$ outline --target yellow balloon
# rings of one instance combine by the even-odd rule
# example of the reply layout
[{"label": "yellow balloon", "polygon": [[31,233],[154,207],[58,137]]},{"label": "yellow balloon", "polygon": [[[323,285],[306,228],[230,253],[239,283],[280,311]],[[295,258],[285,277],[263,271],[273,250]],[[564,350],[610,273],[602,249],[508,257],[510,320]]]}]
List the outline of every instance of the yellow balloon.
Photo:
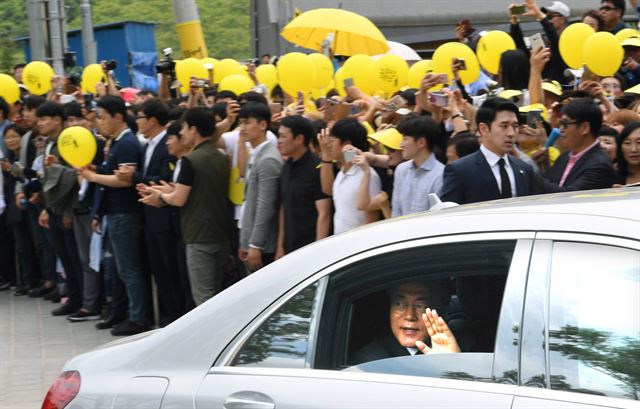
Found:
[{"label": "yellow balloon", "polygon": [[239,65],[230,72],[229,75],[243,75],[247,77],[251,77],[249,75],[247,66],[243,65]]},{"label": "yellow balloon", "polygon": [[618,39],[612,34],[608,32],[599,32],[594,34],[584,43],[583,52],[585,64],[589,70],[599,76],[611,76],[615,74],[621,66],[624,56],[624,50]]},{"label": "yellow balloon", "polygon": [[433,64],[431,60],[423,60],[415,63],[409,68],[408,79],[408,86],[412,88],[419,88],[422,80],[426,74],[433,71]]},{"label": "yellow balloon", "polygon": [[0,74],[0,95],[8,104],[12,104],[19,100],[20,96],[20,89],[18,84],[16,80],[12,76],[5,74]]},{"label": "yellow balloon", "polygon": [[322,89],[326,87],[331,81],[334,74],[333,65],[331,61],[328,57],[323,54],[318,53],[314,53],[307,56],[307,58],[311,60],[316,68],[316,74],[315,81],[313,85],[315,89]]},{"label": "yellow balloon", "polygon": [[321,89],[314,89],[311,91],[311,95],[314,99],[325,98],[329,91],[330,91],[335,88],[335,82],[333,78],[331,78],[329,84],[325,87]]},{"label": "yellow balloon", "polygon": [[371,96],[376,89],[376,73],[374,67],[374,61],[370,56],[359,54],[350,57],[346,60],[342,68],[344,73],[344,78],[350,78],[354,80],[354,85],[358,87],[359,90]]},{"label": "yellow balloon", "polygon": [[279,61],[277,67],[277,71],[280,85],[284,91],[290,96],[295,99],[298,92],[302,91],[306,94],[311,91],[315,82],[316,74],[316,68],[311,61],[305,54],[294,52],[284,55]]},{"label": "yellow balloon", "polygon": [[567,66],[574,69],[578,69],[582,67],[584,63],[583,51],[584,45],[590,36],[595,32],[592,27],[584,23],[574,23],[565,28],[562,33],[559,40],[559,47],[560,53]]},{"label": "yellow balloon", "polygon": [[53,68],[47,63],[40,61],[33,61],[26,65],[23,72],[23,82],[31,94],[38,95],[43,95],[51,90],[51,80],[54,74]]},{"label": "yellow balloon", "polygon": [[465,60],[466,69],[459,72],[460,78],[463,84],[467,85],[477,80],[480,74],[480,66],[475,53],[467,45],[456,42],[449,42],[438,47],[434,53],[432,59],[434,70],[437,73],[447,73],[450,79],[454,78],[451,68],[452,59],[456,58]]},{"label": "yellow balloon", "polygon": [[376,62],[375,60],[374,68],[376,76],[376,88],[386,93],[394,93],[407,84],[409,68],[405,60],[396,55],[390,54],[382,55]]},{"label": "yellow balloon", "polygon": [[335,88],[339,95],[343,97],[347,95],[344,85],[345,74],[344,67],[340,67],[335,73],[335,77],[334,83],[335,81]]},{"label": "yellow balloon", "polygon": [[210,64],[215,68],[216,65],[219,61],[217,59],[209,57],[205,58],[200,59],[200,61],[204,64]]},{"label": "yellow balloon", "polygon": [[275,65],[271,64],[261,64],[256,69],[256,77],[259,83],[264,85],[271,91],[278,83],[277,69]]},{"label": "yellow balloon", "polygon": [[241,64],[237,61],[232,59],[224,59],[219,61],[214,70],[214,83],[218,84],[227,76],[232,74],[232,72]]},{"label": "yellow balloon", "polygon": [[181,85],[180,91],[184,94],[189,93],[189,85],[192,77],[208,79],[208,73],[204,65],[200,60],[193,58],[188,58],[183,60],[176,62],[176,77]]},{"label": "yellow balloon", "polygon": [[82,89],[84,93],[96,94],[96,84],[101,83],[107,83],[107,78],[102,68],[99,64],[90,64],[84,68],[82,75]]},{"label": "yellow balloon", "polygon": [[630,28],[626,28],[619,31],[615,34],[615,37],[621,42],[631,37],[640,37],[640,32],[637,30]]},{"label": "yellow balloon", "polygon": [[498,74],[500,61],[502,55],[505,51],[517,49],[515,43],[512,37],[508,34],[502,31],[490,31],[483,36],[482,36],[478,42],[476,51],[478,59],[484,68],[489,72],[493,74]]},{"label": "yellow balloon", "polygon": [[234,92],[238,97],[239,95],[249,91],[255,86],[254,82],[247,76],[239,74],[232,74],[224,78],[219,85],[218,89],[221,91],[226,90]]},{"label": "yellow balloon", "polygon": [[89,130],[83,127],[77,126],[66,128],[59,136],[57,142],[58,150],[63,159],[69,164],[74,167],[83,167],[89,164],[93,161],[97,150],[97,146],[95,138]]}]

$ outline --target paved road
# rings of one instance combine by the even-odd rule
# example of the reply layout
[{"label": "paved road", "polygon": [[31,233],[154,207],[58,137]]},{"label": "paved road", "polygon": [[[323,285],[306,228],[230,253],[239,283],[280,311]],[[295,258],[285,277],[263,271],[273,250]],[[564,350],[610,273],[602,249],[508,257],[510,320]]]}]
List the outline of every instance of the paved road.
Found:
[{"label": "paved road", "polygon": [[0,409],[39,409],[46,393],[51,384],[60,373],[65,362],[75,355],[88,351],[100,345],[118,338],[111,336],[108,330],[95,330],[95,321],[71,323],[64,317],[53,317],[50,312],[59,305],[40,299],[29,298],[25,296],[15,297],[11,291],[0,291]]}]

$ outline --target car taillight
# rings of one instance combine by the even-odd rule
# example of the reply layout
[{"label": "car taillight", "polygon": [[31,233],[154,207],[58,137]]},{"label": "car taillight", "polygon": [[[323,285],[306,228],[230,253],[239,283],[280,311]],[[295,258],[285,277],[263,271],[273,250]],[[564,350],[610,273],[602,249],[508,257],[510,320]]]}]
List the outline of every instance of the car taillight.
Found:
[{"label": "car taillight", "polygon": [[42,405],[42,409],[64,409],[75,397],[79,391],[81,382],[80,373],[77,371],[66,371],[61,374],[54,382],[50,388],[46,396]]}]

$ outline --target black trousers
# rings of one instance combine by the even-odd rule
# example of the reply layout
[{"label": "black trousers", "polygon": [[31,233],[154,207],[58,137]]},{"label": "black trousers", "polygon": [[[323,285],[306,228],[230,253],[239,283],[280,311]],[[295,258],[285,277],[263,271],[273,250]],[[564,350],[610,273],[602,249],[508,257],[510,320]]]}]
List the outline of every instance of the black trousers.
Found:
[{"label": "black trousers", "polygon": [[53,214],[50,214],[49,220],[50,230],[53,239],[56,252],[62,263],[66,274],[66,281],[69,294],[68,295],[69,299],[68,304],[79,309],[82,305],[83,273],[78,253],[73,229],[64,229],[62,216]]},{"label": "black trousers", "polygon": [[176,242],[179,238],[171,231],[153,232],[146,225],[145,232],[145,239],[146,249],[150,270],[154,278],[158,291],[158,298],[160,310],[160,315],[159,319],[161,326],[169,323],[175,320],[181,316],[183,312],[184,299],[178,268],[178,259],[176,251]]}]

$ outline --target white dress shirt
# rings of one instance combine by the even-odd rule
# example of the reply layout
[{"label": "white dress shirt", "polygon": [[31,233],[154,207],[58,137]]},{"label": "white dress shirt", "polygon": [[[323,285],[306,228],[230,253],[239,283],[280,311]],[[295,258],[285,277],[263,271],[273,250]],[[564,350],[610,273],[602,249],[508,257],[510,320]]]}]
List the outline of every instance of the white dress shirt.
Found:
[{"label": "white dress shirt", "polygon": [[496,180],[497,184],[498,191],[502,194],[501,183],[501,179],[498,162],[502,157],[505,162],[505,168],[509,177],[511,187],[512,197],[516,197],[517,195],[515,179],[515,175],[512,167],[509,161],[508,155],[500,156],[491,151],[483,145],[479,148],[487,161]]}]

